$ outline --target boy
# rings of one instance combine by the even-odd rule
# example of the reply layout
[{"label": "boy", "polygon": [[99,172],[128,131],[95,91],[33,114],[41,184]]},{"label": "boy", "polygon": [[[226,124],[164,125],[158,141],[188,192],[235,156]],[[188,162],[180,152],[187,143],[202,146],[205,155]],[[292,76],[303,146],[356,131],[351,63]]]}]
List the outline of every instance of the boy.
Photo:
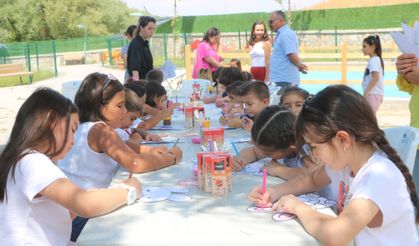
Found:
[{"label": "boy", "polygon": [[253,81],[244,84],[240,87],[239,94],[241,101],[243,104],[243,111],[244,109],[242,120],[244,129],[250,132],[254,121],[257,115],[265,108],[269,105],[270,96],[269,89],[265,83],[261,81]]},{"label": "boy", "polygon": [[223,98],[223,103],[224,105],[222,111],[222,115],[219,120],[222,125],[226,125],[229,127],[238,128],[242,128],[242,122],[239,116],[243,115],[243,110],[242,105],[238,96],[240,88],[244,83],[248,83],[250,82],[239,81],[235,81],[227,87],[225,92],[228,95]]},{"label": "boy", "polygon": [[151,69],[146,75],[145,81],[146,80],[148,82],[152,81],[157,83],[162,84],[163,80],[163,72],[161,70],[157,69]]}]

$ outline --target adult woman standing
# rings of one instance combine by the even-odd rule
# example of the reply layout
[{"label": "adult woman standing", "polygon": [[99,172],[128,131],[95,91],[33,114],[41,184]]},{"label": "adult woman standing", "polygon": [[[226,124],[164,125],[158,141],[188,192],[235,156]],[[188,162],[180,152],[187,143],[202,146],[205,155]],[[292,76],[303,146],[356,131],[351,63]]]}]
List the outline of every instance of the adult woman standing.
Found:
[{"label": "adult woman standing", "polygon": [[263,21],[259,20],[253,23],[248,45],[251,46],[250,54],[251,58],[251,67],[250,72],[255,80],[267,81],[269,77],[269,62],[271,54],[271,44],[269,40],[269,36],[267,32],[266,27]]},{"label": "adult woman standing", "polygon": [[220,31],[216,28],[212,26],[205,34],[203,38],[199,44],[196,51],[196,56],[193,71],[192,77],[197,79],[201,69],[205,69],[212,73],[218,68],[223,66],[221,63],[223,59],[217,52],[219,44],[220,36]]},{"label": "adult woman standing", "polygon": [[141,16],[139,19],[135,38],[131,42],[128,49],[127,64],[127,68],[130,78],[131,76],[134,80],[145,79],[147,72],[153,69],[153,58],[149,46],[148,38],[149,39],[152,37],[156,29],[156,22],[155,18],[148,16]]}]

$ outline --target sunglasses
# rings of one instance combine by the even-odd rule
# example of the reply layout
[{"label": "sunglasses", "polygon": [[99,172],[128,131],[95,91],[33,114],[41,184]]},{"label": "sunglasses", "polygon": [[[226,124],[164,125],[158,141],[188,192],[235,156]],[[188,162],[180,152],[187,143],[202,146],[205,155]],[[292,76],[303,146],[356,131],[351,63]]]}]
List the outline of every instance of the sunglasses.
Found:
[{"label": "sunglasses", "polygon": [[276,21],[280,19],[275,19],[273,20],[268,20],[269,25],[270,24],[272,24]]},{"label": "sunglasses", "polygon": [[[119,80],[116,77],[111,74],[108,74],[106,79],[105,79],[103,83],[101,92],[102,94],[102,102],[103,100],[103,93],[105,89],[109,86],[112,81],[117,81],[119,84]],[[104,102],[103,104],[105,104]]]}]

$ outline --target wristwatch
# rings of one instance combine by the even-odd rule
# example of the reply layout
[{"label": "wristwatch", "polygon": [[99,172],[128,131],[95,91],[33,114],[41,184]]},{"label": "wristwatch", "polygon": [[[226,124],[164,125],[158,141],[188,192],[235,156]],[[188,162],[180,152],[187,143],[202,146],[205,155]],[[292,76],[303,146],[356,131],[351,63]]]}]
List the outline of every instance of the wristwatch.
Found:
[{"label": "wristwatch", "polygon": [[129,205],[133,204],[136,200],[137,197],[136,192],[136,188],[132,186],[125,184],[121,183],[116,186],[119,187],[124,188],[128,190],[127,201],[127,205]]}]

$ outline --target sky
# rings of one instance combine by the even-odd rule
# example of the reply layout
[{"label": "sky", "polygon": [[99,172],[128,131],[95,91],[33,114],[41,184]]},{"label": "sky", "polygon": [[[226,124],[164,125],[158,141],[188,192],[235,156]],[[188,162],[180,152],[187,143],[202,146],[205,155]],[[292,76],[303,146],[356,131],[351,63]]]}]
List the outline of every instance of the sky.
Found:
[{"label": "sky", "polygon": [[[288,0],[282,0],[283,4],[281,6],[276,0],[177,0],[177,16],[184,16],[209,15],[238,13],[259,12],[268,12],[279,9],[288,9]],[[161,16],[174,16],[174,0],[123,0],[129,7],[143,10],[144,6],[152,15]],[[290,0],[292,10],[297,9],[303,9],[308,6],[325,1],[323,0]]]}]

